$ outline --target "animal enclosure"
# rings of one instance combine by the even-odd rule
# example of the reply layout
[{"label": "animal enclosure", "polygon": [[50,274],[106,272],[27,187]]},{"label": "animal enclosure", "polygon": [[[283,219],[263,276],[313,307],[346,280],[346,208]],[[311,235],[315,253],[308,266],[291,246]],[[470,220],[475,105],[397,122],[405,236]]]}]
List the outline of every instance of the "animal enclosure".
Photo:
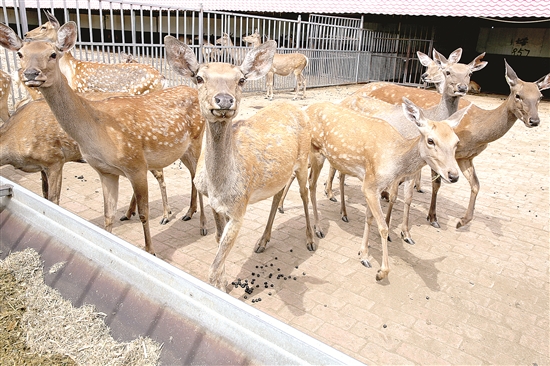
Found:
[{"label": "animal enclosure", "polygon": [[[310,60],[303,73],[309,87],[317,87],[379,81],[391,81],[409,85],[422,85],[421,76],[423,67],[416,57],[416,51],[431,54],[434,33],[430,27],[411,27],[401,26],[393,32],[383,32],[364,29],[363,18],[347,18],[322,15],[310,15],[308,19],[283,19],[253,15],[205,11],[180,7],[165,7],[121,0],[102,0],[91,2],[77,2],[69,7],[55,8],[49,0],[38,0],[31,2],[2,2],[0,21],[15,29],[20,37],[47,21],[45,11],[52,12],[61,24],[71,20],[78,24],[78,39],[72,55],[79,60],[112,63],[124,62],[129,53],[135,61],[153,66],[168,79],[168,86],[187,84],[185,80],[171,70],[166,63],[163,41],[164,36],[171,35],[186,42],[193,50],[200,61],[216,61],[239,63],[246,52],[250,47],[242,39],[257,30],[264,40],[275,40],[278,45],[277,52],[282,54],[300,52]],[[0,69],[11,74],[21,66],[14,53],[3,50],[0,59]],[[287,77],[275,76],[274,90],[292,90],[295,86],[295,79],[291,76]],[[247,84],[246,91],[265,91],[265,78]],[[25,97],[25,92],[15,86],[10,98],[10,106]],[[225,33],[229,37],[227,42],[220,41]]]}]

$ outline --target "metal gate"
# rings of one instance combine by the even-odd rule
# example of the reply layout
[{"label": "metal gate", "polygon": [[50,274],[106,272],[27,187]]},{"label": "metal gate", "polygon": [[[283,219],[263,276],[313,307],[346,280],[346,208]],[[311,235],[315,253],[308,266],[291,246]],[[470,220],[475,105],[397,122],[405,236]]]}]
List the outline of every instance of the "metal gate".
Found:
[{"label": "metal gate", "polygon": [[[170,34],[189,44],[200,61],[218,61],[239,63],[251,46],[244,43],[243,37],[257,30],[265,40],[271,39],[277,41],[279,53],[301,52],[309,58],[309,63],[304,72],[308,88],[375,81],[390,81],[411,85],[420,85],[421,66],[416,56],[416,51],[431,53],[433,35],[431,29],[414,26],[404,26],[384,32],[363,29],[363,18],[347,18],[324,15],[310,15],[307,21],[300,19],[285,19],[224,12],[208,12],[201,9],[190,9],[139,4],[126,0],[105,0],[83,1],[71,0],[55,1],[51,0],[11,1],[4,0],[1,5],[2,13],[0,20],[17,31],[20,36],[47,21],[43,10],[51,11],[61,23],[71,20],[77,23],[79,31],[78,41],[72,54],[81,60],[114,63],[123,61],[123,53],[131,54],[139,62],[151,65],[164,74],[170,86],[189,83],[168,67],[165,59],[163,40],[165,35]],[[19,66],[15,53],[1,49],[0,54],[0,68],[13,75]],[[296,87],[294,77],[276,77],[274,87],[277,91]],[[246,91],[265,91],[265,81],[261,79],[247,84]],[[12,104],[25,97],[25,91],[15,86],[11,98]],[[223,35],[227,41],[220,45]],[[64,5],[56,8],[57,3]]]}]

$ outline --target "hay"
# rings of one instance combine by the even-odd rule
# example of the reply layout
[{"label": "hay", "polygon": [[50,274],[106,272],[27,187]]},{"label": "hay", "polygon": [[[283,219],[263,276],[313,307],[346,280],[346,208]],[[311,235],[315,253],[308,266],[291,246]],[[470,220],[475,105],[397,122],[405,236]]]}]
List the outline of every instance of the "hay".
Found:
[{"label": "hay", "polygon": [[[94,307],[88,304],[76,309],[68,300],[63,299],[59,292],[44,284],[42,265],[38,253],[31,248],[21,252],[13,253],[0,263],[0,273],[4,279],[5,274],[11,275],[16,282],[7,293],[2,279],[2,297],[9,297],[11,304],[9,308],[24,310],[18,319],[11,319],[9,325],[19,333],[19,342],[24,342],[25,348],[41,357],[61,357],[59,365],[70,364],[91,365],[157,365],[160,356],[161,346],[150,339],[141,337],[130,342],[118,342],[113,339],[104,321],[106,315],[95,311]],[[0,318],[4,320],[4,312],[14,312],[0,304]]]}]

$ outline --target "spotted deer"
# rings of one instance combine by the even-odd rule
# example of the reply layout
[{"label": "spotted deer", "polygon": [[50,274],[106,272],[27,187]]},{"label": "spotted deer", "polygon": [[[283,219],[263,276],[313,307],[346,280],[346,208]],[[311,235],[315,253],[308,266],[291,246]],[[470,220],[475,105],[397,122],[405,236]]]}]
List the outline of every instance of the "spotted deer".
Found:
[{"label": "spotted deer", "polygon": [[[471,74],[484,68],[488,63],[480,60],[485,54],[480,55],[468,65],[457,63],[457,55],[462,49],[458,49],[447,59],[434,49],[434,57],[439,65],[441,77],[438,81],[441,94],[439,104],[423,110],[424,116],[432,121],[442,121],[458,111],[459,102],[466,93]],[[419,131],[404,114],[401,105],[394,105],[377,99],[355,94],[344,99],[338,104],[364,114],[385,120],[395,128],[407,139],[412,139],[419,135]],[[347,222],[348,220],[344,196],[344,187],[343,182],[345,178],[345,174],[340,174],[340,196],[341,216],[343,221]],[[336,171],[331,167],[325,190],[331,201],[332,191],[332,180]],[[421,191],[420,182],[420,170],[413,176],[405,179],[414,179],[413,184],[417,191]],[[405,224],[401,236],[409,244],[415,244]],[[388,196],[389,203],[386,219],[388,224],[396,197]],[[422,52],[416,52],[423,65],[431,64],[431,59]],[[405,204],[410,206],[412,195],[407,196]]]},{"label": "spotted deer", "polygon": [[1,70],[0,71],[0,122],[6,122],[10,117],[8,104],[11,87],[11,78],[9,74]]},{"label": "spotted deer", "polygon": [[[0,24],[0,44],[9,50],[16,51],[19,57],[26,85],[40,89],[44,98],[60,125],[78,144],[84,159],[98,172],[103,189],[105,230],[112,231],[118,196],[119,175],[128,178],[132,186],[144,232],[145,250],[154,254],[148,221],[149,217],[147,171],[162,169],[181,157],[196,144],[200,145],[204,128],[204,121],[200,113],[198,95],[195,89],[185,86],[175,87],[144,95],[110,98],[98,101],[89,101],[77,94],[69,85],[62,73],[59,64],[65,53],[75,45],[77,34],[76,23],[71,21],[58,28],[57,41],[23,42],[11,28]],[[201,234],[206,235],[206,229],[201,224]]]},{"label": "spotted deer", "polygon": [[[77,59],[67,50],[59,63],[60,69],[67,79],[71,88],[78,92],[123,92],[132,95],[136,95],[145,94],[149,92],[162,89],[166,81],[163,75],[157,70],[151,66],[139,63],[123,63],[109,64],[97,62],[83,61]],[[46,11],[47,22],[25,34],[25,41],[55,40],[60,24],[53,14]]]},{"label": "spotted deer", "polygon": [[[365,196],[367,204],[365,226],[362,242],[359,252],[362,264],[369,268],[371,267],[368,257],[368,239],[370,226],[374,217],[381,238],[383,253],[382,265],[376,276],[377,281],[386,278],[389,272],[388,252],[387,248],[388,226],[384,219],[380,202],[380,193],[385,189],[395,190],[400,180],[412,175],[427,164],[441,175],[444,180],[453,183],[458,180],[459,168],[453,156],[459,140],[453,130],[464,114],[464,109],[445,120],[439,122],[426,119],[422,111],[405,98],[402,111],[419,130],[419,135],[412,139],[406,139],[390,124],[380,119],[363,115],[342,106],[326,102],[313,104],[306,109],[311,122],[312,130],[311,170],[309,184],[314,214],[314,228],[317,235],[323,238],[317,207],[316,193],[317,181],[325,158],[341,173],[354,176],[362,181],[362,191]],[[408,206],[403,214],[408,216]]]},{"label": "spotted deer", "polygon": [[190,47],[171,36],[165,36],[165,44],[168,64],[180,74],[193,80],[197,84],[202,114],[206,120],[205,140],[194,182],[201,193],[209,197],[216,224],[216,240],[218,244],[218,251],[209,271],[209,283],[222,290],[226,291],[225,270],[225,261],[237,238],[248,205],[273,196],[273,201],[265,231],[254,248],[257,253],[263,252],[270,240],[273,222],[283,190],[290,176],[295,173],[300,186],[300,194],[303,202],[306,224],[306,247],[312,252],[316,247],[309,219],[307,178],[311,133],[308,118],[303,110],[289,103],[278,103],[262,110],[246,120],[234,121],[239,109],[243,88],[247,80],[254,80],[263,76],[270,68],[277,44],[272,40],[249,51],[240,66],[223,63],[198,64]]},{"label": "spotted deer", "polygon": [[[307,67],[309,60],[306,56],[300,53],[277,54],[277,52],[274,57],[272,66],[266,76],[266,98],[273,101],[273,93],[274,75],[287,76],[291,74],[294,74],[296,82],[295,94],[293,99],[304,99],[306,95],[306,79],[302,71]],[[263,42],[257,29],[253,34],[243,37],[244,41],[251,44],[255,47],[258,47]]]},{"label": "spotted deer", "polygon": [[[64,164],[70,162],[85,163],[76,141],[69,136],[60,126],[45,100],[31,101],[18,109],[0,129],[0,166],[11,165],[15,168],[28,173],[41,172],[42,191],[43,197],[59,205],[62,184],[63,170]],[[168,203],[164,178],[161,170],[150,170],[157,180],[161,189],[161,196],[163,204],[163,215],[160,223],[165,224],[169,222],[171,211]],[[112,93],[89,93],[82,95],[89,100],[100,100],[120,94]],[[184,221],[190,219],[197,210],[197,195],[195,189],[195,195],[191,197],[191,205],[187,213],[183,217]],[[135,212],[135,203],[132,203],[121,220],[128,220]],[[181,159],[187,166],[192,159],[191,150],[185,154],[188,158]],[[190,172],[195,168],[191,167]]]}]

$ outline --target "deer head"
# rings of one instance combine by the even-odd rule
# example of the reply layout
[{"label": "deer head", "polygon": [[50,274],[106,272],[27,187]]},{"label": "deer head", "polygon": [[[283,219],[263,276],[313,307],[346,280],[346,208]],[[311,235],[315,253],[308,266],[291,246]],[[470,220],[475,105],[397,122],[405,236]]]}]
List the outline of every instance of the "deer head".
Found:
[{"label": "deer head", "polygon": [[513,110],[516,118],[522,121],[529,128],[538,126],[540,123],[540,119],[538,113],[538,106],[542,97],[541,91],[550,88],[550,73],[533,83],[527,83],[518,78],[517,74],[505,60],[505,78],[511,89],[510,96],[513,100],[514,106]]},{"label": "deer head", "polygon": [[[468,91],[471,74],[482,69],[489,63],[485,61],[481,61],[485,55],[485,52],[477,56],[473,61],[468,64],[464,64],[458,63],[456,58],[453,58],[453,53],[448,60],[441,54],[434,49],[434,60],[439,66],[445,82],[444,84],[446,88],[449,88],[449,93],[454,93],[454,95],[465,95]],[[444,89],[441,94],[445,93]]]},{"label": "deer head", "polygon": [[58,21],[52,13],[45,11],[46,16],[48,21],[39,27],[32,30],[28,32],[24,35],[25,40],[33,41],[38,40],[48,40],[54,42],[57,38],[57,33],[60,27],[60,25]]},{"label": "deer head", "polygon": [[415,124],[422,136],[423,142],[420,146],[420,155],[428,164],[437,173],[446,181],[452,183],[456,182],[459,177],[459,167],[454,157],[459,140],[453,130],[459,123],[470,107],[465,108],[458,111],[444,121],[440,122],[434,122],[427,119],[421,109],[416,106],[413,102],[404,97],[402,106],[405,117]]},{"label": "deer head", "polygon": [[[271,67],[277,44],[273,41],[264,43],[259,47],[252,49],[247,53],[242,64],[238,66],[223,63],[199,64],[192,50],[185,44],[170,36],[165,36],[165,44],[168,64],[182,75],[192,79],[198,87],[201,110],[209,122],[218,122],[233,118],[238,112],[243,87],[247,80],[256,80],[265,75]],[[207,74],[214,72],[217,81],[215,87],[209,89],[205,86],[209,80]]]},{"label": "deer head", "polygon": [[258,29],[256,29],[255,32],[247,36],[243,37],[243,41],[244,41],[247,43],[251,44],[255,47],[256,47],[262,43],[262,40],[260,35],[258,31]]}]

